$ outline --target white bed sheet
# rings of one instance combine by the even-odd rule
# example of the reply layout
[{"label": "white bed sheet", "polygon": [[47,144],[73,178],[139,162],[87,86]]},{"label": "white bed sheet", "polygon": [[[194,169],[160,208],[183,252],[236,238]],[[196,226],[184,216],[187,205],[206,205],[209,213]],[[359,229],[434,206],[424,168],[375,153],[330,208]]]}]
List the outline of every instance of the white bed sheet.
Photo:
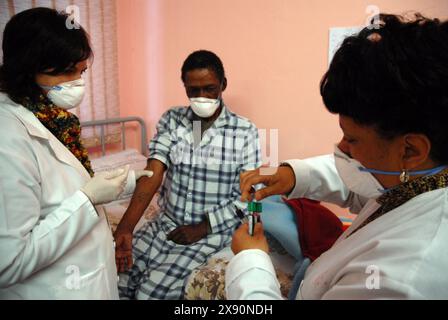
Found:
[{"label": "white bed sheet", "polygon": [[129,163],[130,169],[139,170],[146,168],[147,158],[135,149],[128,149],[113,154],[107,155],[97,158],[91,160],[92,168],[95,172],[99,172],[106,171],[121,167]]}]

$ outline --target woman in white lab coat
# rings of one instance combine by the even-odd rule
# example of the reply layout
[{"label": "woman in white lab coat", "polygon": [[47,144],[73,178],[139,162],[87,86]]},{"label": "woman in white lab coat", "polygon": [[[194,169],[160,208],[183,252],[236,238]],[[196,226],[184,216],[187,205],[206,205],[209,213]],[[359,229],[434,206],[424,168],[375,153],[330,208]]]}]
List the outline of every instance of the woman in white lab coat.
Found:
[{"label": "woman in white lab coat", "polygon": [[87,69],[91,50],[86,32],[81,28],[67,28],[70,23],[68,16],[46,8],[37,8],[21,12],[13,17],[6,25],[3,36],[3,64],[0,69],[0,299],[118,299],[117,275],[114,256],[113,239],[103,212],[98,204],[113,200],[122,192],[128,176],[128,169],[120,169],[114,172],[93,176],[87,154],[80,141],[80,131],[78,118],[66,110],[78,106],[84,94],[84,82],[80,75]]},{"label": "woman in white lab coat", "polygon": [[[390,15],[381,15],[379,28],[365,28],[360,34],[347,38],[337,52],[321,83],[321,92],[325,105],[330,112],[338,114],[343,137],[336,147],[334,154],[301,160],[286,161],[272,176],[261,175],[256,171],[244,173],[241,178],[242,200],[251,198],[251,186],[263,182],[267,186],[254,194],[257,200],[273,194],[284,194],[292,198],[305,197],[334,203],[358,213],[358,217],[329,250],[316,259],[307,269],[296,296],[299,299],[448,299],[448,251],[446,247],[448,236],[448,89],[448,23],[427,19],[417,15],[411,21]],[[269,249],[263,234],[262,225],[257,224],[254,237],[247,235],[247,224],[235,231],[232,247],[235,254],[226,271],[226,290],[228,299],[260,299],[281,298],[274,270],[267,254]]]}]

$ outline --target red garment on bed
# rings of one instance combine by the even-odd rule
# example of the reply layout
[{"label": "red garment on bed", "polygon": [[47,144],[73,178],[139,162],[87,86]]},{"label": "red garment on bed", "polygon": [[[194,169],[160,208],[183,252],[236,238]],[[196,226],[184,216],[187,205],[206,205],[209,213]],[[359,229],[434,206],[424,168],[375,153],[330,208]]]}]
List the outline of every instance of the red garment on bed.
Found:
[{"label": "red garment on bed", "polygon": [[343,225],[339,218],[331,211],[319,203],[321,202],[303,198],[289,200],[284,198],[283,200],[290,206],[293,208],[296,214],[299,240],[303,255],[313,261],[330,248],[343,232]]}]

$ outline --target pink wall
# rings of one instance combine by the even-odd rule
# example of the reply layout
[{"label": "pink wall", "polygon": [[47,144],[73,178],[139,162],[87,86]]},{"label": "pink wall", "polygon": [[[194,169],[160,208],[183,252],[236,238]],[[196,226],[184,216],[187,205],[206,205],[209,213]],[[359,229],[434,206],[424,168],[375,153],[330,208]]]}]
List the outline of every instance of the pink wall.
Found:
[{"label": "pink wall", "polygon": [[368,15],[364,12],[368,4],[375,4],[384,12],[402,13],[411,10],[420,11],[430,16],[448,18],[448,0],[378,0],[374,1],[354,0],[331,1],[325,0],[304,1],[292,0],[117,0],[121,115],[141,115],[145,120],[152,136],[155,125],[161,114],[171,106],[184,105],[187,101],[180,78],[180,68],[187,55],[197,49],[208,49],[217,53],[223,61],[228,79],[228,88],[224,95],[225,101],[234,111],[251,119],[260,128],[279,128],[279,159],[305,157],[332,151],[333,144],[340,136],[336,117],[328,113],[322,104],[318,89],[319,82],[327,67],[328,27],[362,25]]},{"label": "pink wall", "polygon": [[448,0],[341,0],[337,1],[319,0],[308,1],[298,0],[117,0],[118,13],[118,29],[120,92],[121,115],[140,115],[146,120],[150,137],[161,114],[171,106],[188,104],[180,78],[180,68],[187,55],[196,49],[210,49],[221,57],[227,74],[228,86],[223,98],[233,111],[249,118],[260,128],[279,129],[279,159],[298,158],[331,152],[334,144],[341,136],[336,116],[329,114],[323,106],[318,88],[320,80],[327,67],[328,29],[335,26],[352,26],[364,24],[368,15],[365,8],[369,5],[377,5],[382,12],[404,13],[413,9],[429,16],[448,18]]}]

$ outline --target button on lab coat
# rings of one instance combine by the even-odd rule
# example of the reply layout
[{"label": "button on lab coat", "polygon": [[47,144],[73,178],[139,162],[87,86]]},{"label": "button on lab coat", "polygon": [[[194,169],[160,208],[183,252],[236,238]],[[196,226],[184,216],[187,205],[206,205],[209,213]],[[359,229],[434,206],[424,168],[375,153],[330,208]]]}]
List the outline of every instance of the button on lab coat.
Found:
[{"label": "button on lab coat", "polygon": [[[295,171],[296,185],[289,198],[305,197],[334,203],[344,207],[349,207],[353,213],[359,213],[351,227],[346,230],[331,248],[312,263],[308,268],[297,295],[297,299],[448,299],[448,251],[446,247],[448,236],[448,189],[444,188],[421,194],[376,219],[352,234],[354,230],[374,212],[378,209],[379,205],[375,200],[368,200],[349,192],[339,177],[335,168],[333,154],[302,160],[287,161]],[[226,291],[228,299],[282,299],[273,267],[268,255],[262,251],[253,249],[240,252],[230,262],[226,271]]]},{"label": "button on lab coat", "polygon": [[84,194],[79,190],[91,177],[73,154],[48,131],[32,113],[22,106],[14,103],[5,94],[0,93],[0,183],[0,299],[118,299],[117,276],[114,258],[113,238],[104,213],[100,206],[95,208]]}]

